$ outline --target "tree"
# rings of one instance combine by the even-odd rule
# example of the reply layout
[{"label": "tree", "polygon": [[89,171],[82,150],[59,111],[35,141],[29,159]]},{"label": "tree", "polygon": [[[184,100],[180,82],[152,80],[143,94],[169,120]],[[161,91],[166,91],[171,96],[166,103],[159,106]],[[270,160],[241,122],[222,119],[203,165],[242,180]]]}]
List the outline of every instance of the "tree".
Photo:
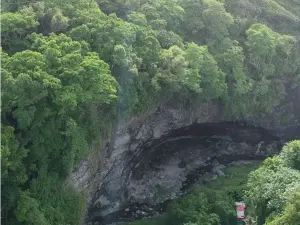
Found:
[{"label": "tree", "polygon": [[141,6],[141,12],[145,15],[147,19],[154,29],[160,30],[161,29],[173,30],[175,31],[180,28],[179,27],[184,15],[184,9],[180,6],[179,1],[180,0],[154,0],[146,3]]},{"label": "tree", "polygon": [[202,47],[202,51],[203,57],[202,63],[200,64],[201,72],[201,87],[203,91],[202,94],[202,98],[205,100],[215,99],[219,98],[222,99],[226,99],[228,95],[227,94],[227,88],[226,79],[225,81],[226,76],[223,71],[220,70],[216,61],[213,56],[209,53],[209,51],[207,47]]},{"label": "tree", "polygon": [[18,203],[18,206],[15,213],[17,215],[18,221],[23,222],[25,222],[25,224],[40,225],[46,225],[47,223],[45,218],[43,214],[40,210],[38,201],[35,199],[30,197],[28,191],[24,191],[21,195],[20,199]]},{"label": "tree", "polygon": [[167,212],[169,220],[168,221],[172,224],[177,225],[175,224],[191,223],[207,225],[216,225],[220,223],[220,220],[217,214],[213,213],[212,210],[213,206],[210,201],[208,197],[207,192],[203,193],[202,192],[198,194],[191,196],[187,199],[182,199],[175,202],[169,207]]},{"label": "tree", "polygon": [[157,38],[160,44],[163,49],[167,49],[174,45],[176,45],[182,48],[183,48],[183,42],[182,37],[178,35],[172,31],[162,30],[160,30],[157,34]]},{"label": "tree", "polygon": [[284,165],[290,168],[292,168],[300,171],[300,141],[298,140],[293,141],[288,143],[284,146],[280,155],[282,161]]},{"label": "tree", "polygon": [[224,9],[224,4],[216,0],[204,0],[203,3],[205,7],[202,13],[203,19],[204,24],[210,35],[210,39],[222,40],[223,38],[228,36],[229,34],[228,30],[229,28],[233,23],[233,18],[231,14],[226,12],[225,7]]},{"label": "tree", "polygon": [[[153,82],[156,83],[160,81],[166,85],[168,85],[168,89],[172,88],[174,92],[176,92],[180,90],[182,86],[186,82],[187,64],[184,57],[184,51],[177,46],[173,46],[167,50],[161,50],[160,56],[160,60],[159,60],[161,64],[159,66],[162,70],[156,74],[154,79]],[[155,84],[160,88],[162,87],[158,84]]]},{"label": "tree", "polygon": [[276,58],[275,56],[274,62],[276,70],[276,74],[283,74],[287,75],[296,74],[299,67],[299,57],[296,56],[299,54],[299,48],[297,42],[295,38],[289,35],[282,35],[278,38],[276,48]]},{"label": "tree", "polygon": [[[279,156],[275,156],[271,158],[266,159],[260,168],[250,174],[247,185],[246,198],[247,204],[255,209],[255,213],[258,218],[258,224],[264,224],[266,220],[268,225],[270,221],[273,221],[274,215],[278,215],[288,209],[288,214],[294,212],[290,212],[292,206],[289,204],[293,204],[297,205],[297,197],[295,203],[290,198],[297,196],[296,192],[300,187],[300,172],[289,166],[294,166],[293,161],[290,160],[296,152],[299,152],[298,141],[287,143]],[[269,224],[277,224],[281,219],[277,216],[275,220]]]},{"label": "tree", "polygon": [[147,26],[148,22],[146,16],[144,14],[137,12],[133,12],[129,14],[128,17],[128,21],[134,24],[141,26]]},{"label": "tree", "polygon": [[32,32],[36,30],[36,28],[39,24],[35,12],[30,8],[26,7],[17,12],[5,12],[1,14],[1,26],[2,30],[1,32],[2,42],[2,46],[4,50],[10,53],[13,53],[17,51],[24,50],[26,47],[25,37]]},{"label": "tree", "polygon": [[230,116],[237,117],[243,116],[248,114],[249,112],[248,104],[245,101],[250,93],[249,93],[253,88],[252,86],[253,82],[246,74],[244,70],[244,52],[242,48],[237,41],[233,41],[227,49],[223,53],[216,55],[216,60],[217,60],[222,71],[226,74],[226,78],[228,87],[228,93],[229,97],[226,103],[227,112]]},{"label": "tree", "polygon": [[19,197],[21,192],[21,188],[25,183],[28,179],[27,171],[28,169],[24,163],[24,160],[28,154],[28,150],[23,147],[16,139],[14,132],[14,128],[9,126],[4,126],[1,124],[2,127],[1,132],[1,186],[2,211],[4,214],[7,220],[10,216],[10,209],[15,208],[16,206],[16,202]]},{"label": "tree", "polygon": [[[4,179],[6,184],[13,184],[5,193],[14,191],[13,197],[8,197],[4,202],[10,212],[18,204],[18,209],[15,213],[18,220],[27,224],[54,224],[49,220],[49,214],[40,215],[39,208],[47,208],[47,200],[42,196],[38,197],[29,192],[29,197],[22,197],[17,201],[19,192],[24,189],[23,185],[28,176],[31,185],[35,179],[43,186],[51,187],[55,182],[65,178],[71,171],[75,162],[88,153],[88,143],[91,137],[95,140],[99,133],[93,133],[91,127],[95,126],[89,115],[89,108],[95,105],[102,106],[109,105],[116,100],[117,83],[110,73],[109,66],[99,58],[98,54],[90,51],[87,43],[74,41],[69,37],[63,34],[46,37],[41,35],[34,34],[30,35],[31,49],[16,53],[10,57],[4,54],[2,65],[5,72],[2,82],[3,87],[2,91],[3,109],[2,120],[7,127],[1,137],[8,141],[3,142],[3,176],[14,175],[14,171],[20,173],[13,178]],[[55,177],[54,181],[48,185],[44,179],[52,180],[50,177]],[[51,205],[55,211],[59,210],[55,205]],[[31,220],[26,217],[33,212]],[[8,128],[15,125],[15,129]],[[17,217],[24,213],[24,217]],[[16,136],[16,141],[12,138]],[[55,197],[50,195],[50,199]]]},{"label": "tree", "polygon": [[273,218],[272,218],[266,222],[266,225],[295,225],[299,224],[300,218],[299,211],[300,213],[300,190],[299,190],[292,194],[292,195],[285,207],[283,212],[282,215],[278,215]]},{"label": "tree", "polygon": [[[61,17],[62,20],[68,19],[68,24],[73,28],[82,25],[82,24],[91,23],[95,22],[100,21],[105,17],[104,12],[103,14],[98,6],[98,5],[97,1],[91,0],[71,0],[67,1],[53,0],[45,0],[44,3],[45,11],[46,9],[45,14],[50,14],[51,18],[51,20],[56,17],[61,15],[57,15],[57,13],[60,13],[63,18]],[[34,3],[37,4],[39,3]]]},{"label": "tree", "polygon": [[249,57],[250,59],[250,63],[257,69],[259,73],[265,76],[269,76],[274,74],[275,70],[274,65],[271,64],[272,60],[276,53],[275,49],[276,45],[276,37],[272,30],[264,25],[260,24],[254,24],[248,29],[247,34],[248,36],[246,44],[250,53]]},{"label": "tree", "polygon": [[203,20],[202,13],[198,13],[203,11],[204,7],[202,1],[194,0],[183,0],[179,3],[183,8],[185,12],[185,17],[184,15],[181,27],[181,32],[187,40],[192,40],[198,44],[203,44],[205,40],[205,36],[203,36],[205,26]]},{"label": "tree", "polygon": [[252,97],[249,100],[254,107],[251,109],[256,111],[251,111],[251,115],[260,115],[264,113],[269,113],[275,106],[279,104],[286,94],[284,85],[280,80],[276,79],[268,79],[264,77],[260,79],[262,80],[254,81],[252,83],[252,92],[248,95]]},{"label": "tree", "polygon": [[182,224],[213,225],[221,224],[222,225],[228,225],[232,224],[236,222],[235,218],[235,214],[234,201],[226,192],[222,191],[210,190],[206,188],[202,188],[191,194],[186,197],[176,200],[170,204],[167,210],[168,219],[168,223],[176,225]]}]

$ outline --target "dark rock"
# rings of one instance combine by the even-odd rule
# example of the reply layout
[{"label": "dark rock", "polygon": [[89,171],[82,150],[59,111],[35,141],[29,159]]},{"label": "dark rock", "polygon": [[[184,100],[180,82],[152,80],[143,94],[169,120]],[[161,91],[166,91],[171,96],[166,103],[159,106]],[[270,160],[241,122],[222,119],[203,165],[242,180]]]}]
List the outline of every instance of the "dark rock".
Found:
[{"label": "dark rock", "polygon": [[221,170],[226,168],[227,167],[221,164],[218,165],[213,167],[212,171],[215,173],[219,170],[220,172]]},{"label": "dark rock", "polygon": [[[76,187],[86,187],[88,182],[89,194],[89,204],[86,221],[100,221],[103,225],[118,220],[118,216],[127,211],[128,218],[135,216],[148,216],[161,210],[153,205],[159,205],[177,196],[181,196],[190,185],[202,179],[207,181],[216,178],[216,174],[210,172],[222,170],[222,166],[234,161],[249,160],[261,160],[278,152],[285,141],[291,140],[299,137],[300,126],[288,127],[279,127],[277,117],[272,118],[268,115],[254,123],[246,121],[220,121],[219,108],[213,103],[203,103],[197,108],[189,109],[167,105],[161,106],[159,110],[153,111],[138,118],[132,119],[127,123],[118,123],[109,147],[109,157],[103,157],[97,172],[91,170],[89,164],[83,162],[72,176],[72,181]],[[134,204],[150,204],[151,211],[142,210],[146,215],[139,214],[140,205],[130,207]],[[276,115],[280,115],[282,111],[280,108]],[[207,171],[211,175],[204,175]],[[127,207],[131,210],[126,211]]]},{"label": "dark rock", "polygon": [[[276,153],[280,150],[282,140],[272,132],[261,127],[237,122],[221,122],[217,123],[209,123],[195,124],[170,131],[159,138],[152,139],[151,132],[147,131],[150,127],[146,129],[146,123],[134,132],[136,136],[128,137],[126,131],[123,136],[117,138],[115,152],[112,153],[113,158],[110,167],[105,176],[102,176],[99,190],[92,201],[94,205],[100,201],[100,210],[92,206],[89,210],[89,218],[93,220],[99,220],[99,216],[105,221],[114,222],[118,217],[115,215],[122,215],[119,220],[123,218],[141,218],[153,215],[161,209],[153,207],[156,204],[161,204],[166,201],[182,195],[188,187],[201,180],[207,182],[217,178],[217,176],[226,176],[222,170],[226,167],[223,165],[240,160],[261,160]],[[131,203],[150,204],[147,206],[139,206],[135,213],[128,207]],[[130,149],[131,142],[135,142],[135,149]],[[125,210],[129,208],[131,212]],[[102,222],[104,225],[108,222]]]},{"label": "dark rock", "polygon": [[213,159],[211,163],[213,166],[218,166],[219,164],[218,160],[217,159]]},{"label": "dark rock", "polygon": [[217,178],[217,175],[214,173],[206,173],[202,178],[203,181],[208,182],[214,180],[218,179]]},{"label": "dark rock", "polygon": [[220,177],[224,177],[225,175],[225,173],[218,169],[217,171],[216,169],[216,174]]}]

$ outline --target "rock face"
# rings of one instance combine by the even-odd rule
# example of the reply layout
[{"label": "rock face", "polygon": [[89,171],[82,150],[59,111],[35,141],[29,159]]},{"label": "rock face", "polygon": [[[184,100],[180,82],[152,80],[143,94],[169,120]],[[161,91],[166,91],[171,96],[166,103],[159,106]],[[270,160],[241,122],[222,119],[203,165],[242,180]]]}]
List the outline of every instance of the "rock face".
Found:
[{"label": "rock face", "polygon": [[[261,160],[278,152],[282,145],[281,138],[278,133],[269,131],[260,127],[241,122],[193,123],[185,127],[182,123],[168,123],[175,120],[171,112],[163,121],[157,116],[149,117],[137,127],[125,130],[119,130],[116,137],[114,147],[107,162],[108,168],[104,173],[98,175],[95,180],[99,182],[89,208],[87,222],[97,222],[105,224],[127,218],[139,218],[152,215],[157,211],[156,206],[163,208],[165,202],[183,194],[188,187],[202,177],[213,180],[217,176],[223,176],[222,167],[219,163],[228,164],[235,160]],[[147,210],[141,210],[141,205],[147,205]],[[139,207],[133,208],[137,203]],[[207,173],[212,173],[209,178]],[[160,112],[160,116],[165,115]],[[173,126],[177,124],[179,128]]]},{"label": "rock face", "polygon": [[[248,122],[237,121],[225,122],[221,120],[220,111],[216,104],[207,103],[189,110],[185,107],[165,105],[154,110],[147,115],[131,119],[125,124],[118,125],[115,131],[112,131],[115,135],[103,149],[100,155],[80,164],[76,171],[71,176],[73,185],[79,190],[87,190],[89,198],[85,224],[106,224],[122,220],[122,218],[139,218],[153,215],[158,212],[163,211],[166,204],[169,200],[184,194],[192,184],[199,180],[208,181],[224,175],[222,171],[223,167],[235,161],[244,160],[261,160],[278,152],[284,141],[300,138],[300,126],[279,127],[278,118],[285,113],[289,114],[292,110],[281,110],[287,109],[288,102],[275,109],[273,114],[256,121],[255,125]],[[300,109],[293,105],[293,119]],[[93,161],[98,162],[97,169],[89,164]],[[296,119],[291,122],[296,124]]]}]

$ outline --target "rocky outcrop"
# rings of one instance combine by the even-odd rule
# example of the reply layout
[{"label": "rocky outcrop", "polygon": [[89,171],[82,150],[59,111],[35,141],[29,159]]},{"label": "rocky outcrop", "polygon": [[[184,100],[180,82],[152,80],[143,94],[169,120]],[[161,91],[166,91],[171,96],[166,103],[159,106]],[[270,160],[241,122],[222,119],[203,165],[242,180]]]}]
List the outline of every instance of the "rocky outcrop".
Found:
[{"label": "rocky outcrop", "polygon": [[[134,129],[120,130],[116,137],[116,142],[107,161],[107,171],[95,178],[99,183],[90,205],[87,221],[97,221],[103,224],[118,220],[117,216],[125,218],[130,217],[139,218],[137,214],[144,216],[138,210],[148,215],[152,213],[141,211],[139,206],[133,214],[132,204],[146,204],[153,208],[157,205],[161,207],[167,201],[183,194],[188,187],[202,177],[212,172],[218,176],[222,176],[222,166],[214,164],[216,160],[225,165],[236,160],[261,160],[278,152],[282,145],[281,138],[277,132],[271,131],[243,122],[216,122],[196,123],[186,126],[178,122],[180,128],[176,129],[171,122],[174,118],[171,112],[163,121],[154,115]],[[125,209],[130,209],[131,213],[126,216]],[[158,115],[165,115],[160,112]],[[160,136],[156,136],[159,131]]]},{"label": "rocky outcrop", "polygon": [[[296,117],[299,110],[296,105],[290,102],[296,101],[298,92],[293,92],[290,100],[283,102],[281,106],[277,107],[272,114],[256,120],[255,124],[239,121],[224,122],[217,104],[207,103],[193,108],[167,105],[161,106],[151,112],[140,117],[132,118],[125,123],[120,123],[113,132],[114,136],[102,147],[101,155],[94,155],[87,161],[82,162],[71,176],[73,185],[79,190],[87,190],[89,198],[89,204],[85,224],[104,224],[124,218],[138,218],[147,216],[159,211],[163,211],[167,201],[185,193],[189,186],[199,180],[210,180],[222,175],[222,167],[239,160],[261,160],[278,152],[284,141],[295,139],[300,132],[297,125],[284,127],[280,126],[282,115],[294,114],[287,117],[292,119],[288,124],[296,124]],[[215,165],[216,159],[220,165]]]}]

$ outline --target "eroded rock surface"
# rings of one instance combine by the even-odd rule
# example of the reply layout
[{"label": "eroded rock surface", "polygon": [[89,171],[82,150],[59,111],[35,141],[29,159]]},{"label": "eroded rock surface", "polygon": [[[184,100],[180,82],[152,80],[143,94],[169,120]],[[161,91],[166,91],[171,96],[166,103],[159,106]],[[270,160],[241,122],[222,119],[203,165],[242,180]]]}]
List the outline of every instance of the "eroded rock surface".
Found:
[{"label": "eroded rock surface", "polygon": [[102,181],[99,185],[90,205],[87,221],[104,224],[128,218],[139,218],[153,215],[164,208],[166,202],[185,193],[186,188],[201,179],[214,179],[218,176],[223,176],[222,169],[228,164],[238,160],[261,160],[278,152],[282,146],[282,140],[278,132],[271,131],[243,122],[222,122],[208,123],[196,123],[176,129],[172,129],[168,132],[162,132],[160,138],[155,138],[153,130],[146,127],[147,123],[141,124],[137,130],[121,133],[114,146],[112,162],[107,173],[101,177]]},{"label": "eroded rock surface", "polygon": [[[290,100],[274,110],[272,114],[254,121],[256,125],[239,121],[224,122],[221,118],[220,111],[216,104],[208,103],[193,108],[165,105],[139,117],[132,118],[125,123],[118,124],[115,130],[111,132],[114,136],[101,152],[98,169],[95,171],[96,164],[91,168],[91,163],[83,162],[72,175],[74,186],[79,190],[88,190],[89,202],[85,224],[105,224],[126,219],[148,217],[164,211],[166,204],[169,200],[184,194],[189,187],[199,180],[212,180],[221,175],[222,170],[216,163],[227,166],[237,161],[250,160],[261,160],[278,152],[284,142],[298,138],[300,133],[296,118],[299,110],[293,104],[293,110],[286,107]],[[280,119],[286,110],[288,114],[292,112],[293,116],[289,124],[294,126],[280,127]]]}]

